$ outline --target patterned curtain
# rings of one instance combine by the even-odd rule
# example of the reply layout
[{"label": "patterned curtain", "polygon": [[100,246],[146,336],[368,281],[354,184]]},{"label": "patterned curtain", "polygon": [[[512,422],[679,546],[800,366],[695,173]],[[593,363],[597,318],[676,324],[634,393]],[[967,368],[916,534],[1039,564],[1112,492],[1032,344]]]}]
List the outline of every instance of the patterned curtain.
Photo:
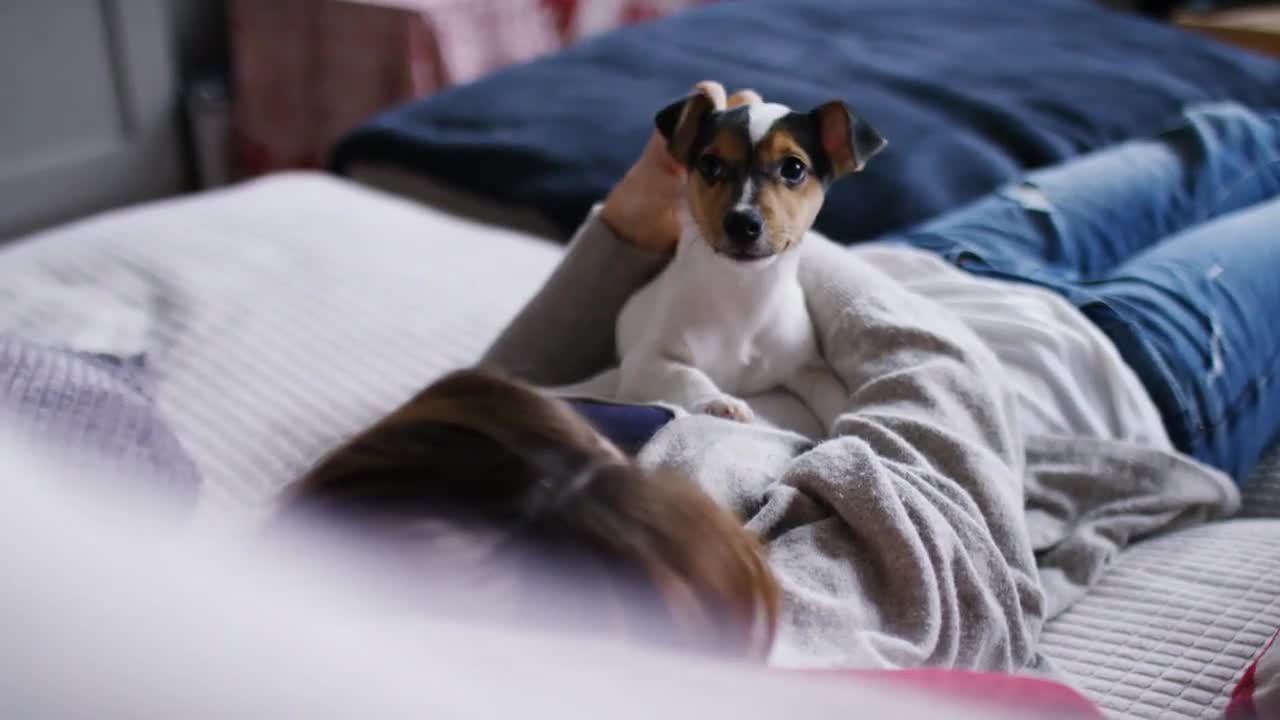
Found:
[{"label": "patterned curtain", "polygon": [[270,0],[230,0],[235,145],[240,175],[250,176],[278,170],[322,166],[329,148],[343,133],[383,109],[476,78],[510,64],[526,61],[597,33],[660,16],[710,0]]}]

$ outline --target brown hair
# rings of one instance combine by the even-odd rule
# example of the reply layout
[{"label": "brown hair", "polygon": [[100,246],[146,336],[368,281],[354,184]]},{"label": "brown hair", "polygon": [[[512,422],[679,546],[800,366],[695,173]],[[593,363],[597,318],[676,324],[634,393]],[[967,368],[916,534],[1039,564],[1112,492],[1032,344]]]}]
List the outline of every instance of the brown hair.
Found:
[{"label": "brown hair", "polygon": [[530,387],[487,371],[467,370],[443,378],[324,459],[287,494],[284,509],[316,511],[366,532],[403,543],[433,542],[411,531],[416,522],[438,520],[500,538],[492,547],[510,550],[506,559],[538,557],[550,563],[516,563],[516,572],[542,573],[548,566],[564,570],[564,576],[536,578],[546,583],[576,582],[580,585],[559,594],[576,597],[576,605],[595,605],[587,614],[603,615],[607,606],[621,602],[628,610],[605,624],[622,623],[644,637],[737,656],[761,656],[771,645],[778,612],[778,590],[755,536],[685,477],[643,471],[600,437],[571,407]]}]

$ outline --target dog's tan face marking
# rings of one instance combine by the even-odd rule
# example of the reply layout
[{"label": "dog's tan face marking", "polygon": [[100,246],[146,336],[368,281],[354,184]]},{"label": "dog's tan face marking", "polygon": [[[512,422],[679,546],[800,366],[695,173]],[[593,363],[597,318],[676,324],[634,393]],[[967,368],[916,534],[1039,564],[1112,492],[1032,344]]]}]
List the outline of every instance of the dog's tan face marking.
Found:
[{"label": "dog's tan face marking", "polygon": [[[736,127],[722,127],[717,129],[693,163],[695,171],[691,173],[687,193],[690,210],[704,240],[719,252],[731,251],[724,232],[724,219],[737,202],[742,192],[743,181],[750,169],[749,165],[751,152],[746,134]],[[721,171],[718,177],[709,177],[707,173],[698,170],[699,166],[711,162],[719,163]]]},{"label": "dog's tan face marking", "polygon": [[[825,189],[813,168],[813,162],[810,156],[791,134],[775,127],[756,148],[756,161],[767,181],[762,182],[757,203],[763,218],[766,230],[765,235],[774,252],[782,252],[796,245],[812,226],[825,199]],[[806,170],[803,180],[797,183],[788,182],[780,174],[783,163],[789,159],[798,160]]]},{"label": "dog's tan face marking", "polygon": [[[814,170],[811,155],[790,132],[781,127],[773,127],[752,147],[749,132],[736,125],[726,125],[715,129],[694,160],[688,192],[690,210],[703,238],[718,252],[736,256],[744,253],[742,242],[726,236],[726,219],[732,211],[749,208],[758,213],[763,224],[758,244],[749,251],[754,257],[765,257],[782,252],[796,245],[812,225],[823,202],[825,191],[821,180]],[[785,178],[781,173],[784,162],[798,163],[804,176],[797,182]],[[713,173],[707,172],[708,162],[719,169]]]},{"label": "dog's tan face marking", "polygon": [[798,113],[775,103],[754,103],[725,110],[715,109],[710,99],[696,95],[685,101],[674,103],[657,114],[656,125],[667,139],[673,155],[690,169],[686,196],[691,216],[703,240],[719,253],[741,261],[764,259],[797,246],[814,222],[822,206],[828,184],[860,168],[885,145],[881,137],[839,102],[827,103],[808,113]]}]

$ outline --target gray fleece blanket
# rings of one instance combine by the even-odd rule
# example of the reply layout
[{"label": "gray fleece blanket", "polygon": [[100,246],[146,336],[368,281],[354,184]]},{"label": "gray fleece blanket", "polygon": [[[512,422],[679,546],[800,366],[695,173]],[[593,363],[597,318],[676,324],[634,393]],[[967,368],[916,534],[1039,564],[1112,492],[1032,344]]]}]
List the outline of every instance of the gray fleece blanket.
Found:
[{"label": "gray fleece blanket", "polygon": [[[683,415],[664,427],[639,455],[640,463],[683,470],[762,538],[784,593],[783,614],[772,661],[781,666],[887,668],[938,666],[1047,673],[1037,642],[1041,626],[1080,598],[1121,548],[1147,536],[1230,514],[1239,504],[1238,492],[1226,476],[1180,455],[1115,442],[1063,437],[1023,436],[999,361],[971,330],[939,304],[908,290],[849,251],[813,235],[802,247],[801,280],[824,354],[846,394],[794,398],[816,418],[821,432],[803,434],[764,423],[749,426],[710,417]],[[593,215],[577,235],[560,267],[491,348],[484,362],[551,387],[592,379],[591,391],[607,395],[613,352],[613,324],[624,301],[659,270],[667,258],[633,249],[613,236]],[[787,399],[765,397],[748,399],[763,417],[774,417]]]}]

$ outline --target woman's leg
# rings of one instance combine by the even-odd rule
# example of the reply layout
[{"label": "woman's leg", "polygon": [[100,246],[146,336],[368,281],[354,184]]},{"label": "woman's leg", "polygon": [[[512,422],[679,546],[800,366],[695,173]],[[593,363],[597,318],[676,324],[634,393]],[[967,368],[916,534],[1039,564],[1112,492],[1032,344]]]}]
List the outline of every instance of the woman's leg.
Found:
[{"label": "woman's leg", "polygon": [[1153,395],[1174,443],[1181,450],[1231,474],[1238,483],[1242,483],[1264,450],[1280,435],[1280,197],[1203,224],[1169,238],[1131,259],[1104,279],[1080,287],[1081,309],[1107,333]]},{"label": "woman's leg", "polygon": [[905,234],[897,240],[938,253],[974,273],[1036,283],[1063,293],[1108,334],[1152,394],[1177,447],[1242,481],[1280,427],[1280,378],[1274,378],[1280,358],[1280,200],[1267,200],[1280,196],[1280,114],[1258,114],[1228,103],[1190,108],[1177,126],[1151,139],[1131,141],[1030,175],[1024,180]]},{"label": "woman's leg", "polygon": [[1218,215],[1246,207],[1280,193],[1280,114],[1260,115],[1235,104],[1209,104],[1189,108],[1175,126],[1153,138],[1129,141],[1035,173],[970,205],[932,221],[895,239],[939,254],[974,272],[1040,282],[1054,287],[1103,277],[1130,257],[1166,237]]}]

